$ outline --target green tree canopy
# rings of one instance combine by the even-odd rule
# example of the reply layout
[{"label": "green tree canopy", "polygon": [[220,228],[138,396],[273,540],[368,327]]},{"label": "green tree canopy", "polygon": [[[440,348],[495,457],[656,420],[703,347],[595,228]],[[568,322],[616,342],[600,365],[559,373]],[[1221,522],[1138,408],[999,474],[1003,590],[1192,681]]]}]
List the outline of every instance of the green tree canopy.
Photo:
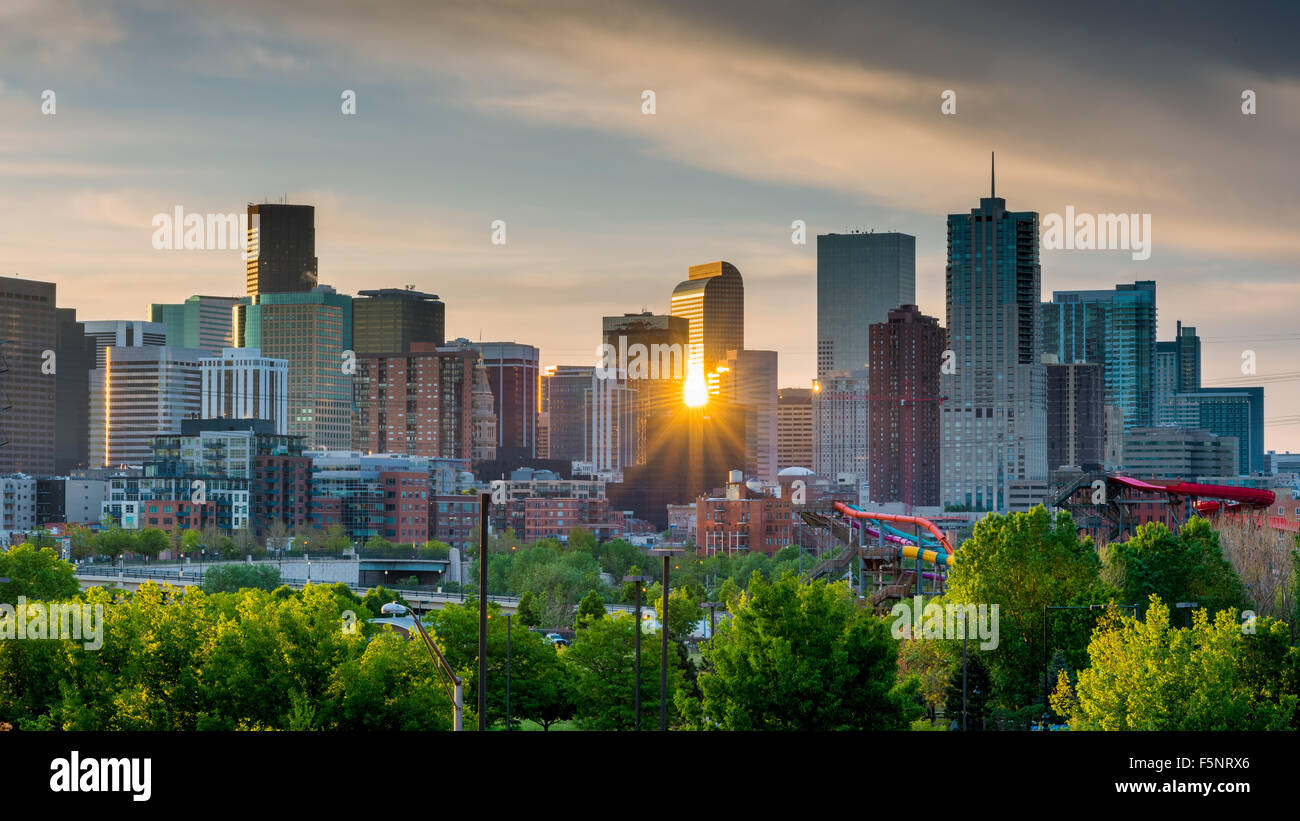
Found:
[{"label": "green tree canopy", "polygon": [[79,587],[72,564],[59,558],[55,551],[48,547],[37,550],[30,544],[24,543],[0,553],[0,578],[8,578],[8,582],[0,582],[0,603],[16,604],[19,596],[31,601],[57,601],[71,598],[77,595]]},{"label": "green tree canopy", "polygon": [[1225,608],[1241,609],[1246,605],[1245,592],[1235,571],[1223,555],[1218,536],[1205,519],[1194,516],[1175,535],[1161,522],[1143,524],[1129,540],[1109,545],[1107,550],[1106,575],[1120,592],[1120,598],[1125,602],[1145,603],[1153,595],[1168,603],[1195,602],[1212,613]]}]

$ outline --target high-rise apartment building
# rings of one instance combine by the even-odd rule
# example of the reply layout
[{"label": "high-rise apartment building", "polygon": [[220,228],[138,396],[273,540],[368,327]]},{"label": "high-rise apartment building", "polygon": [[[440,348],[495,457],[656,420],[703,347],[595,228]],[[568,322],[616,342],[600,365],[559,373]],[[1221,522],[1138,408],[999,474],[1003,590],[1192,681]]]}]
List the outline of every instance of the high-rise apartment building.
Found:
[{"label": "high-rise apartment building", "polygon": [[743,468],[748,474],[767,482],[776,482],[778,469],[778,355],[776,351],[756,350],[730,351],[718,373],[720,392],[727,400],[747,409],[745,464]]},{"label": "high-rise apartment building", "polygon": [[693,368],[702,375],[712,372],[725,359],[728,351],[744,349],[744,286],[740,271],[733,265],[723,260],[689,267],[687,280],[681,282],[675,287],[670,300],[670,314],[689,320],[688,340],[690,348],[687,358],[688,375]]},{"label": "high-rise apartment building", "polygon": [[814,449],[812,470],[818,475],[829,479],[838,484],[857,487],[869,480],[868,454],[869,412],[869,381],[867,369],[862,369],[850,372],[831,371],[814,381],[812,407]]},{"label": "high-rise apartment building", "polygon": [[817,240],[817,369],[819,377],[831,371],[849,371],[865,369],[869,358],[869,325],[887,321],[888,312],[899,306],[915,303],[915,236],[894,232],[818,235]]},{"label": "high-rise apartment building", "polygon": [[1235,438],[1238,450],[1236,465],[1242,473],[1259,473],[1265,471],[1264,454],[1264,387],[1231,387],[1227,388],[1202,388],[1191,392],[1174,394],[1172,418],[1176,425],[1203,430],[1221,437]]},{"label": "high-rise apartment building", "polygon": [[942,410],[942,503],[977,510],[1007,510],[1011,480],[1046,478],[1046,379],[1040,356],[1039,300],[1041,276],[1039,257],[1039,218],[1036,212],[1011,212],[994,190],[967,214],[952,214],[948,216],[947,321],[949,348],[954,353],[953,372],[941,374],[942,391],[948,398]]},{"label": "high-rise apartment building", "polygon": [[413,343],[429,343],[441,347],[445,342],[445,306],[436,295],[410,289],[385,288],[360,291],[353,302],[353,346],[357,354],[407,352]]},{"label": "high-rise apartment building", "polygon": [[206,350],[154,346],[110,347],[105,349],[102,402],[91,406],[90,455],[91,467],[113,467],[126,464],[141,464],[152,458],[154,437],[180,432],[183,420],[198,417],[201,401],[201,359],[206,356]]},{"label": "high-rise apartment building", "polygon": [[263,357],[288,360],[288,434],[304,436],[307,448],[347,449],[350,445],[352,436],[352,382],[355,377],[355,360],[344,354],[352,350],[352,297],[336,293],[332,287],[321,285],[306,293],[261,293],[251,299],[249,304],[234,307],[237,347],[258,348]]},{"label": "high-rise apartment building", "polygon": [[1184,393],[1194,391],[1201,387],[1201,343],[1195,327],[1185,326],[1179,321],[1176,326],[1175,346],[1176,354],[1177,380],[1178,378],[1177,390]]},{"label": "high-rise apartment building", "polygon": [[778,391],[777,417],[777,463],[778,471],[791,467],[810,469],[813,462],[812,390],[808,388],[785,388]]},{"label": "high-rise apartment building", "polygon": [[870,499],[876,503],[903,502],[909,506],[934,506],[940,504],[940,370],[947,341],[946,334],[936,318],[923,315],[917,306],[906,304],[888,312],[887,321],[870,325],[868,453]]},{"label": "high-rise apartment building", "polygon": [[1170,425],[1174,424],[1173,411],[1173,397],[1178,391],[1177,346],[1176,342],[1157,342],[1152,379],[1152,426]]},{"label": "high-rise apartment building", "polygon": [[470,460],[473,449],[473,410],[476,351],[457,348],[441,348],[429,342],[413,342],[407,352],[362,354],[359,358],[356,385],[356,403],[358,414],[359,446],[369,452]]},{"label": "high-rise apartment building", "polygon": [[1056,470],[1066,467],[1083,468],[1103,464],[1106,436],[1104,366],[1099,363],[1047,364],[1047,445],[1049,470]]},{"label": "high-rise apartment building", "polygon": [[234,346],[233,317],[233,307],[238,304],[248,304],[248,298],[195,295],[178,304],[150,304],[148,310],[150,322],[161,323],[166,329],[166,345],[174,347],[201,348],[208,350],[210,356],[221,357],[223,349]]},{"label": "high-rise apartment building", "polygon": [[200,360],[201,374],[201,419],[261,419],[270,421],[274,433],[282,435],[288,434],[288,360],[264,357],[258,348],[227,348],[222,349],[220,356],[206,357]]},{"label": "high-rise apartment building", "polygon": [[318,285],[318,262],[315,252],[314,206],[264,203],[248,205],[249,233],[246,268],[246,292],[249,297],[272,293],[308,293]]},{"label": "high-rise apartment building", "polygon": [[493,409],[497,419],[497,440],[498,458],[510,459],[531,458],[536,456],[537,418],[539,410],[539,349],[533,346],[511,342],[463,342],[481,355],[495,402]]},{"label": "high-rise apartment building", "polygon": [[48,363],[52,352],[56,366],[59,330],[56,312],[56,289],[54,284],[4,276],[0,281],[0,366],[0,473],[48,474],[54,471],[57,376]]},{"label": "high-rise apartment building", "polygon": [[547,415],[548,445],[547,458],[573,462],[586,459],[589,442],[588,397],[593,386],[596,370],[595,366],[560,365],[548,369],[542,380],[542,411]]},{"label": "high-rise apartment building", "polygon": [[1096,363],[1104,366],[1107,401],[1124,409],[1127,427],[1152,425],[1156,346],[1156,286],[1154,281],[1139,281],[1131,284],[1119,284],[1112,290],[1055,291],[1051,302],[1040,305],[1044,353],[1055,355],[1059,364]]}]

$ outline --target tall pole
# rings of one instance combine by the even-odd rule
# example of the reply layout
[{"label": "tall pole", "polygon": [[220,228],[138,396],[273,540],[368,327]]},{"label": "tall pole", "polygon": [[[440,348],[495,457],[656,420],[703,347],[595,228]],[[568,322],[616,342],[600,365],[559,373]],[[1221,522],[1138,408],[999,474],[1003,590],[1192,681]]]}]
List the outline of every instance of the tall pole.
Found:
[{"label": "tall pole", "polygon": [[669,591],[670,555],[666,554],[663,557],[663,608],[660,628],[661,638],[661,683],[661,690],[660,731],[665,732],[667,728],[667,707],[666,702],[667,686],[668,648],[668,631]]},{"label": "tall pole", "polygon": [[1048,644],[1047,624],[1049,609],[1048,605],[1044,605],[1043,612],[1043,635],[1042,639],[1043,645],[1043,683],[1044,715],[1046,715],[1048,710],[1049,699],[1047,642]]},{"label": "tall pole", "polygon": [[640,732],[641,726],[641,632],[641,614],[642,592],[641,583],[638,579],[635,583],[636,590],[635,595],[635,625],[634,636],[635,658],[634,710],[635,716],[635,729]]},{"label": "tall pole", "polygon": [[479,581],[479,629],[478,652],[478,723],[480,731],[487,731],[486,708],[487,604],[488,552],[488,531],[490,494],[483,492],[480,496],[480,534],[479,557],[480,566]]},{"label": "tall pole", "polygon": [[967,731],[967,655],[968,633],[966,618],[966,611],[962,611],[963,646],[962,677],[963,682],[962,689],[962,731]]},{"label": "tall pole", "polygon": [[506,617],[507,631],[507,654],[506,677],[506,727],[507,731],[511,731],[511,617],[508,613]]}]

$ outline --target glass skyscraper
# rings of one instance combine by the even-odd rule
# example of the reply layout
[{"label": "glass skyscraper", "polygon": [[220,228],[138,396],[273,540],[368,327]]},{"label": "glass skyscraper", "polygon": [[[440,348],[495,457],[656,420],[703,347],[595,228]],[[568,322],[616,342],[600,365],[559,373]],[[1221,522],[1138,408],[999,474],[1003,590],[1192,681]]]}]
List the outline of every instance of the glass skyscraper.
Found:
[{"label": "glass skyscraper", "polygon": [[887,232],[818,235],[817,240],[817,373],[820,378],[833,371],[849,372],[866,368],[869,358],[869,325],[887,321],[889,312],[903,305],[915,304],[915,237],[907,234]]},{"label": "glass skyscraper", "polygon": [[1106,402],[1123,408],[1126,429],[1153,425],[1153,398],[1156,343],[1156,290],[1154,281],[1140,281],[1130,284],[1119,284],[1112,290],[1055,291],[1052,302],[1043,303],[1040,308],[1043,332],[1043,352],[1057,355],[1060,364],[1094,363],[1103,365]]},{"label": "glass skyscraper", "polygon": [[977,510],[1006,511],[1012,480],[1047,478],[1046,437],[1046,374],[1042,363],[1038,304],[1040,299],[1039,218],[1037,212],[1010,212],[993,191],[967,214],[950,214],[947,221],[948,253],[946,273],[948,345],[953,352],[952,373],[941,373],[941,385],[947,398],[942,409],[941,503]]}]

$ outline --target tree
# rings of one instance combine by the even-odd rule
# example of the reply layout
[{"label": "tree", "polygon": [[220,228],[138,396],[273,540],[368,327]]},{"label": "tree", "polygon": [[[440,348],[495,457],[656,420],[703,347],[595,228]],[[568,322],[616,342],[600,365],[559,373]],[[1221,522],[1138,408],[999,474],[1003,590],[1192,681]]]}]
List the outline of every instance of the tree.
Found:
[{"label": "tree", "polygon": [[183,532],[181,540],[181,548],[183,553],[188,557],[199,558],[199,553],[200,549],[199,545],[203,543],[203,534],[198,530],[188,529]]},{"label": "tree", "polygon": [[1049,649],[1062,649],[1073,668],[1084,666],[1086,648],[1095,618],[1089,611],[1046,611],[1045,607],[1084,606],[1108,602],[1115,593],[1100,580],[1100,562],[1090,539],[1079,539],[1072,517],[1066,512],[1053,517],[1040,505],[1028,512],[1008,515],[989,514],[976,524],[972,536],[959,547],[957,561],[949,576],[949,591],[944,603],[999,605],[999,644],[996,652],[984,654],[995,706],[1014,710],[1043,703],[1043,664],[1051,655],[1043,647],[1044,618],[1047,619]]},{"label": "tree", "polygon": [[695,727],[731,730],[760,730],[903,729],[923,711],[914,701],[915,684],[900,688],[897,675],[898,651],[885,620],[858,608],[846,584],[804,583],[789,572],[771,584],[756,576],[710,643],[701,648],[709,670],[700,674],[697,682],[702,695],[697,708],[682,704],[684,711],[696,713]]},{"label": "tree", "polygon": [[1124,542],[1109,544],[1107,550],[1106,575],[1119,591],[1123,602],[1144,603],[1153,595],[1166,602],[1193,601],[1212,613],[1225,608],[1241,609],[1245,604],[1245,592],[1231,564],[1224,558],[1217,534],[1204,518],[1194,517],[1186,522],[1176,536],[1161,521],[1141,525],[1132,537]]},{"label": "tree", "polygon": [[38,550],[30,544],[24,543],[0,553],[0,579],[9,579],[0,583],[0,603],[15,604],[20,596],[33,601],[58,601],[74,597],[80,589],[73,565],[59,558],[53,549],[46,547]]},{"label": "tree", "polygon": [[[582,730],[630,730],[635,728],[634,619],[621,611],[608,618],[595,620],[578,629],[574,643],[561,652],[561,658],[569,672],[570,692],[578,725]],[[660,661],[660,653],[643,642],[641,673],[641,715],[643,728],[653,727],[657,723]],[[669,656],[668,706],[670,727],[677,725],[680,719],[675,694],[684,681],[677,665],[677,653]]]},{"label": "tree", "polygon": [[[929,719],[933,724],[938,710],[944,710],[950,716],[953,711],[945,709],[945,701],[955,672],[960,687],[960,657],[956,662],[945,653],[941,642],[919,638],[912,638],[899,641],[899,676],[916,675],[920,685],[920,690]],[[958,715],[960,712],[960,699],[958,699]]]},{"label": "tree", "polygon": [[530,591],[525,591],[518,599],[516,611],[518,622],[522,625],[529,628],[539,626],[541,621],[534,594]]},{"label": "tree", "polygon": [[272,591],[282,584],[281,575],[278,568],[270,564],[252,564],[235,563],[214,566],[205,570],[202,586],[205,593],[232,592],[248,588]]},{"label": "tree", "polygon": [[159,554],[170,547],[170,540],[164,531],[157,529],[144,529],[136,536],[135,552],[156,559]]},{"label": "tree", "polygon": [[78,560],[88,559],[98,553],[97,537],[89,528],[79,525],[74,525],[69,528],[68,533],[70,543],[71,558]]},{"label": "tree", "polygon": [[674,587],[669,593],[668,621],[664,622],[664,604],[661,587],[655,602],[655,611],[661,625],[666,623],[670,642],[680,643],[686,641],[704,617],[704,613],[697,599],[687,590]]},{"label": "tree", "polygon": [[135,546],[136,540],[134,534],[114,524],[100,533],[97,542],[100,554],[115,560],[120,556],[135,552]]},{"label": "tree", "polygon": [[1072,688],[1064,670],[1059,675],[1051,706],[1067,718],[1072,729],[1167,731],[1284,729],[1291,725],[1297,706],[1294,678],[1286,673],[1295,669],[1296,649],[1287,647],[1287,627],[1267,618],[1254,635],[1244,631],[1231,610],[1221,610],[1211,620],[1206,610],[1195,610],[1191,629],[1172,626],[1169,607],[1154,595],[1141,622],[1112,609],[1088,646],[1091,667],[1079,671],[1077,685]]},{"label": "tree", "polygon": [[592,620],[606,617],[605,601],[597,591],[593,590],[582,598],[578,606],[576,624],[585,626]]},{"label": "tree", "polygon": [[282,519],[275,519],[270,521],[266,531],[266,543],[268,550],[283,550],[287,547],[288,537],[288,528]]}]

